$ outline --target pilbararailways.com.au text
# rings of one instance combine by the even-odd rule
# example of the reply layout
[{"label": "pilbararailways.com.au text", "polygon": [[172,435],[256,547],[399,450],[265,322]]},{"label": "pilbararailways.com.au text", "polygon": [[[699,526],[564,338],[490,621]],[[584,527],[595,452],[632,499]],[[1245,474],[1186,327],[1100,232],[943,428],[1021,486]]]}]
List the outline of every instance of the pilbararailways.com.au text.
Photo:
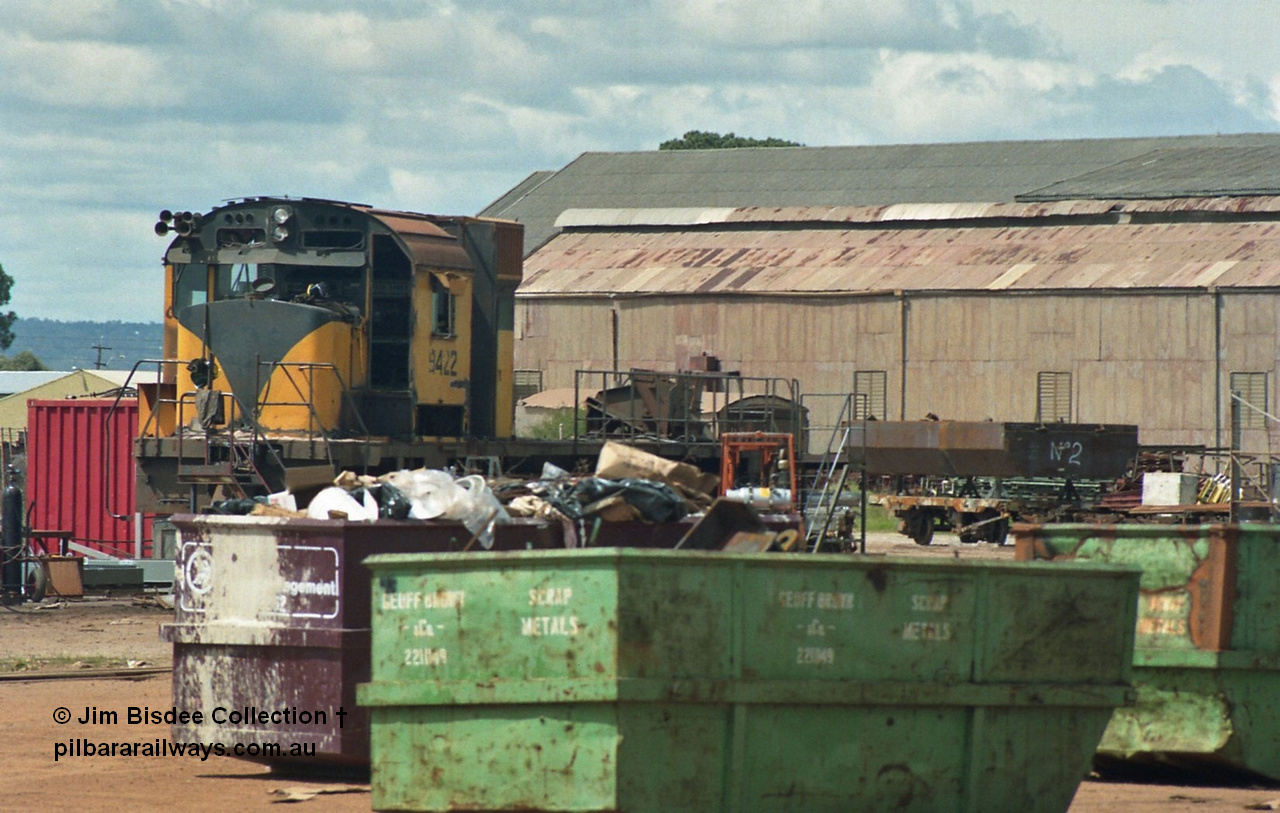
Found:
[{"label": "pilbararailways.com.au text", "polygon": [[[60,725],[72,723],[87,727],[105,727],[132,725],[226,726],[231,735],[264,734],[269,741],[255,742],[176,742],[160,738],[139,742],[126,742],[93,735],[67,738],[54,743],[54,762],[70,758],[131,757],[181,757],[207,760],[211,755],[256,758],[312,757],[316,755],[315,735],[304,729],[329,726],[330,711],[302,709],[295,707],[261,709],[251,706],[234,709],[219,706],[210,712],[180,710],[175,707],[164,709],[129,706],[122,712],[92,706],[76,717],[67,707],[59,707],[53,711],[53,720]],[[284,737],[272,737],[276,732],[245,731],[245,726],[299,727],[298,733],[306,742],[280,742],[288,737],[285,731],[278,732]],[[341,729],[347,712],[341,707],[331,713]]]},{"label": "pilbararailways.com.au text", "polygon": [[97,741],[85,738],[73,738],[54,743],[54,762],[70,758],[134,757],[173,757],[196,758],[204,762],[211,756],[228,756],[258,758],[313,757],[317,754],[315,743],[293,743],[288,745],[272,742],[252,743],[181,743],[158,739],[148,742],[125,742]]}]

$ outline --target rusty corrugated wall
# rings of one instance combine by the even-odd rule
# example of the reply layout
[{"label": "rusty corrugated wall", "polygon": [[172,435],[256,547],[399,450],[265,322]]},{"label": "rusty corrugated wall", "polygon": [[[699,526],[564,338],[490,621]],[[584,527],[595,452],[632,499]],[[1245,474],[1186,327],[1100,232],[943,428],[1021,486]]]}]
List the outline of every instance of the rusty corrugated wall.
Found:
[{"label": "rusty corrugated wall", "polygon": [[[888,418],[918,418],[929,412],[956,420],[1036,420],[1038,372],[1070,373],[1072,420],[1139,424],[1144,444],[1219,444],[1227,441],[1227,382],[1232,372],[1266,372],[1274,411],[1280,340],[1280,224],[1267,218],[1280,207],[1280,197],[1219,200],[1106,201],[877,207],[662,213],[660,219],[693,224],[666,228],[593,225],[590,212],[569,213],[564,221],[588,225],[557,237],[526,261],[526,281],[518,294],[517,367],[544,370],[544,387],[570,386],[577,368],[678,368],[700,352],[719,356],[724,368],[748,375],[798,377],[805,392],[849,392],[855,371],[885,372]],[[1265,451],[1280,441],[1250,429],[1244,445]],[[1212,220],[1242,212],[1264,213],[1257,219]],[[631,213],[626,223],[646,222],[644,213]]]}]

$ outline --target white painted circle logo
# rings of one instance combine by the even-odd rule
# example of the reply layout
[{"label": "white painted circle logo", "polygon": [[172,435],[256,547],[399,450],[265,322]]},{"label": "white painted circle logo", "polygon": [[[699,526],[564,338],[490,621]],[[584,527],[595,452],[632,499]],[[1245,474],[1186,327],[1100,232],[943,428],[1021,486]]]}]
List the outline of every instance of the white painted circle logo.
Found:
[{"label": "white painted circle logo", "polygon": [[212,587],[214,565],[212,557],[206,548],[201,547],[196,549],[186,562],[185,571],[185,581],[190,591],[197,594],[207,594]]}]

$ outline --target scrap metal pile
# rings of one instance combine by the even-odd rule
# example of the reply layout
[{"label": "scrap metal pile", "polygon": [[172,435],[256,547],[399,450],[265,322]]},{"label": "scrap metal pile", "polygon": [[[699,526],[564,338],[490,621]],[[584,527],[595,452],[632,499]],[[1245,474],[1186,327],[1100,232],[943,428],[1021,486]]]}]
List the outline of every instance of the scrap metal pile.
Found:
[{"label": "scrap metal pile", "polygon": [[[401,520],[449,520],[461,522],[473,536],[469,544],[492,548],[495,526],[521,518],[533,518],[561,524],[568,548],[591,543],[599,532],[601,523],[672,524],[689,517],[706,516],[716,499],[720,478],[688,464],[670,460],[613,441],[603,446],[593,475],[576,476],[548,463],[537,480],[488,479],[476,474],[457,476],[449,471],[425,469],[395,471],[378,477],[343,472],[332,483],[318,489],[279,492],[264,498],[223,500],[212,505],[210,512],[346,521]],[[762,524],[748,520],[745,530],[763,530]]]}]

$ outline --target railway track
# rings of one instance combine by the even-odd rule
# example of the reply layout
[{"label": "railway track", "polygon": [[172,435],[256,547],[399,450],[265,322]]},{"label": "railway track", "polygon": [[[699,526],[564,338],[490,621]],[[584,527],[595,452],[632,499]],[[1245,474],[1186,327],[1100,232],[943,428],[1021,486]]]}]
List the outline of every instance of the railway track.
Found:
[{"label": "railway track", "polygon": [[71,671],[41,672],[27,673],[21,672],[0,674],[0,682],[30,682],[68,680],[111,679],[142,679],[172,672],[172,665],[152,667],[101,669],[80,669]]}]

